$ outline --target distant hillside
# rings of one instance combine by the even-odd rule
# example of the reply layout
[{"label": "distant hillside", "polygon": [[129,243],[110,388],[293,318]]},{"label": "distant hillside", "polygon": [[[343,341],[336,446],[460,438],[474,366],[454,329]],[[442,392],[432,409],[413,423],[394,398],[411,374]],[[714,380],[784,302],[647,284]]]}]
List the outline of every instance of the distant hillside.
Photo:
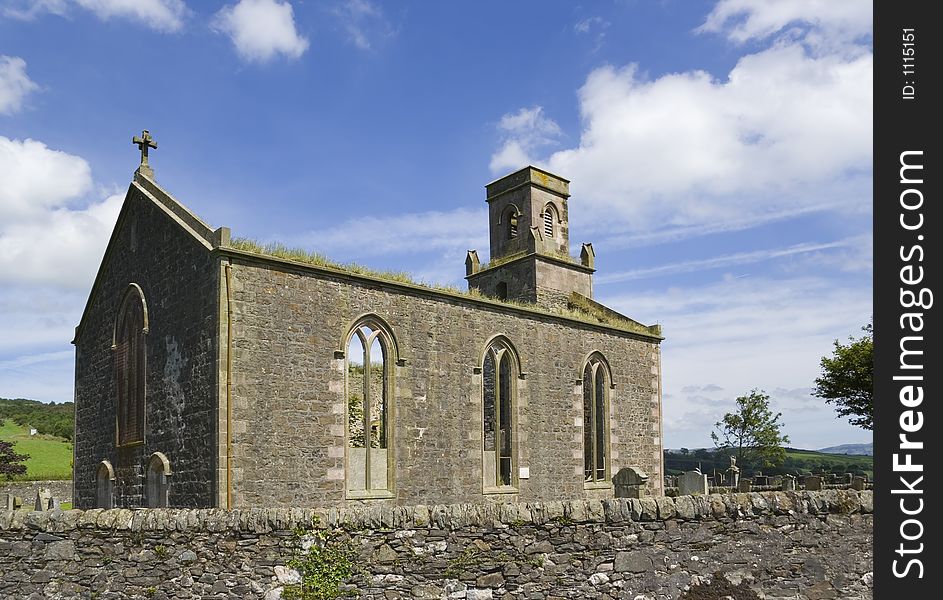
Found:
[{"label": "distant hillside", "polygon": [[74,406],[73,402],[57,403],[48,403],[20,398],[16,399],[10,399],[0,398],[0,423],[8,419],[23,427],[37,429],[38,433],[62,438],[69,441],[73,440],[74,430]]},{"label": "distant hillside", "polygon": [[39,433],[32,435],[27,427],[20,425],[9,419],[0,419],[0,440],[14,442],[14,452],[29,456],[25,463],[27,468],[26,474],[21,476],[15,476],[13,480],[55,480],[70,479],[72,475],[72,443],[60,437]]},{"label": "distant hillside", "polygon": [[[805,474],[826,472],[837,473],[863,473],[873,476],[873,457],[866,455],[838,455],[816,451],[786,448],[786,460],[781,466],[773,468],[763,468],[762,472],[768,474]],[[666,449],[664,454],[665,458],[665,470],[667,474],[678,474],[698,467],[705,473],[716,471],[725,472],[729,466],[729,458],[722,452],[718,452],[713,449],[682,449],[677,451]],[[750,475],[754,471],[744,464],[744,475]]]},{"label": "distant hillside", "polygon": [[829,454],[858,455],[873,456],[873,443],[869,443],[865,444],[846,444],[819,449],[817,452]]}]

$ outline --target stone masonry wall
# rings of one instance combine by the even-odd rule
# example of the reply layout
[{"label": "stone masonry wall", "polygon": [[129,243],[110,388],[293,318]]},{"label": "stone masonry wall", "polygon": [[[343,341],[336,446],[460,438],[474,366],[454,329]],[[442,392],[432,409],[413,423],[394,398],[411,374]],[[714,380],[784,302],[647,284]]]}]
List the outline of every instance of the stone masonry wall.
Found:
[{"label": "stone masonry wall", "polygon": [[322,510],[256,509],[238,511],[174,509],[0,512],[0,597],[32,600],[44,598],[149,599],[276,599],[298,575],[285,565],[296,552],[292,529],[328,526],[332,532],[332,546],[352,555],[358,571],[343,587],[360,598],[498,599],[590,598],[644,600],[677,600],[692,586],[707,586],[721,578],[751,589],[764,599],[815,600],[830,598],[860,600],[871,599],[873,493],[832,490],[820,492],[786,492],[539,503],[396,507],[380,506]]},{"label": "stone masonry wall", "polygon": [[[130,188],[76,338],[76,415],[74,453],[75,505],[86,509],[95,506],[96,468],[103,459],[110,461],[115,471],[114,506],[142,506],[144,502],[144,468],[152,452],[165,452],[171,465],[170,505],[210,507],[214,505],[217,334],[218,264],[209,249],[184,228],[167,207],[135,181]],[[145,444],[116,448],[116,401],[113,344],[116,314],[130,282],[141,286],[147,307],[149,330],[146,336]],[[171,199],[165,200],[176,208],[183,210]],[[151,184],[153,195],[162,193]]]},{"label": "stone masonry wall", "polygon": [[[473,300],[289,265],[260,261],[233,252],[233,358],[232,483],[235,508],[281,506],[336,506],[345,504],[345,403],[344,343],[356,318],[374,313],[389,325],[402,362],[393,368],[392,438],[394,497],[381,502],[401,505],[489,500],[498,502],[612,497],[612,488],[586,489],[583,482],[582,369],[588,354],[597,350],[609,361],[615,386],[610,393],[610,453],[612,474],[624,466],[636,466],[649,473],[655,493],[661,495],[660,366],[658,339]],[[529,479],[520,478],[517,494],[483,494],[481,361],[488,341],[499,334],[507,338],[519,354],[524,377],[515,381],[518,466],[529,468]]]}]

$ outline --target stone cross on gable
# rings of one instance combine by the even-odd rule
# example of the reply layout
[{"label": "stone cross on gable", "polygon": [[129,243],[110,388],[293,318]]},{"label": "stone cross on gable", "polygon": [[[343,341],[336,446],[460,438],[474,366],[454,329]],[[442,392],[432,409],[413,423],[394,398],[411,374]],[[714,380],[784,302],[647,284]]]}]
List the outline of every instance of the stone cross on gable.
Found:
[{"label": "stone cross on gable", "polygon": [[153,179],[153,172],[148,163],[148,152],[149,148],[157,149],[157,144],[146,129],[144,129],[141,136],[134,136],[131,142],[139,147],[141,154],[141,162],[137,171],[142,174]]}]

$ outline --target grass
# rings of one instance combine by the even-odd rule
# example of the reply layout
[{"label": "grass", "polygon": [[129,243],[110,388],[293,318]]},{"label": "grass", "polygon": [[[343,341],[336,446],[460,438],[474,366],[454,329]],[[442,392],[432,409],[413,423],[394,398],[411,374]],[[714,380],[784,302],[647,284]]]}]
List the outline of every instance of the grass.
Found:
[{"label": "grass", "polygon": [[28,428],[17,424],[11,420],[5,420],[0,426],[0,440],[14,442],[16,453],[29,455],[30,458],[26,461],[27,471],[26,475],[14,477],[17,481],[50,480],[61,480],[72,479],[72,444],[62,438],[49,435],[41,434],[30,436]]},{"label": "grass", "polygon": [[[487,296],[474,289],[465,291],[453,286],[447,286],[414,280],[408,273],[400,271],[379,271],[354,263],[341,263],[333,260],[322,254],[297,248],[291,248],[278,243],[264,244],[245,238],[233,238],[230,243],[230,248],[256,254],[270,256],[317,266],[331,268],[399,283],[409,284],[455,295],[478,299],[485,299],[505,305],[544,312],[592,324],[602,324],[630,332],[651,335],[652,331],[647,327],[623,320],[572,308],[549,309],[529,303],[511,300],[502,300]],[[506,257],[501,262],[491,262],[490,267],[514,259],[516,256]]]}]

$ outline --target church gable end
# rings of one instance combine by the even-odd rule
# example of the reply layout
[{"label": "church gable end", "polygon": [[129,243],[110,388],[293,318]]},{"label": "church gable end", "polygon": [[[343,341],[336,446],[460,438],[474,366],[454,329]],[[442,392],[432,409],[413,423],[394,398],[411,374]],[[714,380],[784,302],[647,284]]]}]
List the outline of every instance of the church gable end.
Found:
[{"label": "church gable end", "polygon": [[[83,508],[105,503],[129,507],[148,505],[146,490],[149,457],[158,451],[174,462],[174,478],[166,496],[170,506],[214,506],[216,379],[219,266],[211,251],[214,232],[147,178],[138,174],[129,189],[76,334],[76,434],[74,448],[75,504]],[[109,478],[101,477],[101,464],[108,464]]]}]

